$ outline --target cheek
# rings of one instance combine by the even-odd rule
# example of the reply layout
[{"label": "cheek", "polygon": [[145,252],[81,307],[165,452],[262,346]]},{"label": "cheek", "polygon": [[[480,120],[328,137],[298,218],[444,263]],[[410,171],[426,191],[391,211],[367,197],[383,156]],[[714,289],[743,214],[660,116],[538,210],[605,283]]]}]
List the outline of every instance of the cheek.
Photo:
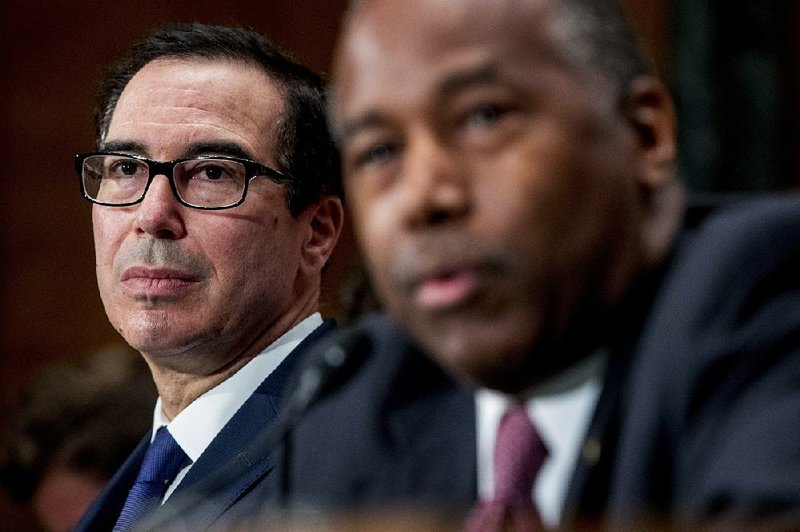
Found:
[{"label": "cheek", "polygon": [[272,260],[275,254],[275,248],[274,236],[264,228],[260,227],[250,231],[223,230],[206,232],[205,237],[202,242],[204,252],[214,266],[216,276],[224,280],[229,279],[239,279],[241,283],[249,277],[255,276],[265,263]]},{"label": "cheek", "polygon": [[300,256],[299,229],[289,221],[282,220],[274,216],[270,216],[256,227],[244,227],[239,231],[224,231],[215,238],[207,240],[207,252],[216,269],[216,274],[225,284],[233,284],[238,287],[249,286],[251,290],[260,292],[280,290],[290,286],[299,267]]},{"label": "cheek", "polygon": [[123,233],[121,229],[122,225],[122,219],[116,219],[115,214],[95,206],[92,214],[94,249],[95,247],[95,256],[98,278],[102,283],[103,279],[111,275],[111,271],[113,266],[114,257],[120,245],[120,241]]},{"label": "cheek", "polygon": [[94,206],[92,213],[92,220],[93,236],[96,254],[97,254],[98,258],[102,255],[103,251],[106,246],[109,239],[107,219],[99,210],[97,206]]},{"label": "cheek", "polygon": [[592,203],[598,200],[596,186],[602,177],[584,161],[585,154],[579,153],[569,136],[551,127],[547,136],[533,135],[518,143],[493,162],[492,168],[482,168],[482,174],[495,177],[481,181],[477,202],[481,210],[481,223],[476,225],[476,231],[484,232],[488,239],[493,236],[506,239],[506,244],[518,248],[523,252],[534,254],[536,261],[548,262],[561,253],[573,234],[585,230],[580,219],[593,218]]},{"label": "cheek", "polygon": [[359,246],[365,258],[369,276],[379,294],[384,301],[391,295],[391,269],[393,249],[398,242],[400,232],[396,226],[399,222],[393,214],[397,211],[387,201],[379,199],[370,199],[362,201],[354,198],[352,210],[355,233]]}]

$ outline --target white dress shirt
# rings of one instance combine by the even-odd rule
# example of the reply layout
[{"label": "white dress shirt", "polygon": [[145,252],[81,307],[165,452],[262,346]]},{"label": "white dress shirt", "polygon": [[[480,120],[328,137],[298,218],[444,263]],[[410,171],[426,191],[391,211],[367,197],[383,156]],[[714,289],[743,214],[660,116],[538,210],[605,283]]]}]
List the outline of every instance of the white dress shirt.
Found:
[{"label": "white dress shirt", "polygon": [[[548,455],[537,477],[532,496],[535,505],[545,526],[552,528],[558,527],[568,487],[584,440],[601,391],[606,359],[605,352],[598,352],[536,388],[526,403],[528,413],[548,450]],[[491,499],[493,491],[493,455],[496,436],[499,424],[511,400],[508,396],[486,389],[476,391],[478,483],[478,494],[483,499]]]},{"label": "white dress shirt", "polygon": [[[163,413],[160,396],[155,406],[153,421],[153,437],[159,428],[166,425],[173,437],[194,464],[222,429],[257,388],[304,339],[323,323],[320,313],[314,313],[289,330],[230,377],[196,399],[170,421]],[[191,468],[192,463],[180,471],[166,492],[162,503],[166,501]]]}]

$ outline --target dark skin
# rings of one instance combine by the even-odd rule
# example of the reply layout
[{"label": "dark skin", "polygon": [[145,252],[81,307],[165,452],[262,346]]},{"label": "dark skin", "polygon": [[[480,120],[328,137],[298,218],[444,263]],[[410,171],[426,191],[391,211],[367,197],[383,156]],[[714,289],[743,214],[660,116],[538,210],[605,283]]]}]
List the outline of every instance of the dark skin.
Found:
[{"label": "dark skin", "polygon": [[675,178],[674,124],[670,99],[655,78],[639,77],[628,88],[623,106],[613,84],[600,73],[570,62],[552,31],[558,24],[549,1],[498,4],[473,0],[455,4],[441,0],[373,1],[360,4],[345,30],[335,64],[335,126],[342,142],[346,190],[351,203],[356,229],[376,289],[389,311],[446,370],[471,383],[522,396],[532,387],[586,355],[603,340],[601,333],[645,273],[663,260],[680,219],[682,192]]}]

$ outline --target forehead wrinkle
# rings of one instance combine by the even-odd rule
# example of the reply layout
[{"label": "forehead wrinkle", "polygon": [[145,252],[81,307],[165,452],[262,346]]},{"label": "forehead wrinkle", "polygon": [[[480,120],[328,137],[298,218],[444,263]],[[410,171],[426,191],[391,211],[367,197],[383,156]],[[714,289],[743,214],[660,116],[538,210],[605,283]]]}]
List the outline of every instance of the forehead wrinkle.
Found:
[{"label": "forehead wrinkle", "polygon": [[[134,126],[138,127],[142,126],[163,127],[195,127],[225,132],[239,138],[245,138],[240,132],[239,128],[234,129],[230,127],[226,127],[222,125],[210,122],[168,122],[164,121],[154,122],[138,122],[130,121],[130,122],[119,123],[118,129],[124,130],[128,126]],[[193,134],[192,137],[197,136]]]},{"label": "forehead wrinkle", "polygon": [[[117,138],[126,136],[127,131],[137,131],[136,135],[131,135],[136,142],[156,151],[162,146],[147,145],[150,144],[141,140],[148,135],[141,135],[137,130],[141,128],[178,128],[182,127],[193,128],[186,139],[187,142],[195,143],[213,140],[235,139],[246,151],[252,153],[248,158],[259,159],[264,157],[256,155],[262,153],[266,154],[273,153],[271,147],[275,138],[280,119],[276,118],[265,124],[259,124],[254,120],[248,118],[249,123],[258,131],[263,131],[266,127],[266,134],[258,136],[254,139],[250,139],[248,135],[243,134],[244,129],[238,124],[220,123],[217,113],[205,112],[201,116],[192,121],[167,121],[163,120],[155,121],[140,121],[135,119],[115,124],[112,130],[113,136]],[[157,111],[158,107],[150,109]],[[198,108],[186,108],[194,110]]]},{"label": "forehead wrinkle", "polygon": [[[569,47],[564,41],[571,37],[567,29],[574,26],[564,22],[562,14],[551,0],[507,0],[500,2],[477,0],[458,3],[412,0],[407,4],[375,1],[366,3],[357,10],[344,34],[336,76],[337,83],[344,91],[336,96],[339,100],[338,120],[346,119],[347,110],[360,115],[370,103],[368,96],[385,93],[380,84],[388,86],[392,103],[409,96],[408,92],[391,91],[392,86],[404,86],[409,78],[418,80],[414,87],[425,87],[432,91],[448,73],[464,72],[492,65],[507,83],[525,76],[527,69],[536,67],[552,72],[569,72],[572,79],[598,92],[597,105],[603,109],[614,103],[608,96],[610,85],[596,70],[586,66],[567,53]],[[382,77],[364,75],[371,71],[381,72]],[[395,65],[391,71],[385,71],[384,64]]]},{"label": "forehead wrinkle", "polygon": [[357,54],[360,61],[368,60],[379,62],[394,57],[403,57],[408,50],[400,43],[417,42],[434,42],[438,44],[434,50],[425,45],[416,47],[414,52],[418,57],[435,65],[441,58],[439,54],[443,49],[449,52],[482,46],[501,50],[509,47],[514,51],[527,50],[534,54],[561,52],[572,35],[566,28],[574,29],[574,24],[563,24],[561,11],[557,10],[558,3],[551,0],[465,0],[461,2],[446,0],[413,1],[400,3],[375,1],[362,3],[351,18],[345,32],[343,42],[350,58]]},{"label": "forehead wrinkle", "polygon": [[[490,59],[488,51],[505,49],[509,31],[517,32],[523,25],[509,3],[465,2],[471,5],[434,1],[423,7],[424,15],[417,16],[415,8],[398,3],[367,2],[352,20],[343,37],[336,71],[337,85],[343,85],[344,75],[351,84],[371,83],[370,76],[357,75],[377,68],[385,75],[393,75],[393,82],[402,84],[411,76],[418,78],[431,70],[457,70]],[[432,36],[431,27],[441,28]],[[373,4],[380,7],[377,12],[370,9]],[[380,68],[387,64],[394,66],[389,70]],[[386,19],[399,21],[389,25]],[[421,69],[421,62],[431,67]],[[417,43],[409,49],[408,42]]]},{"label": "forehead wrinkle", "polygon": [[[138,124],[147,125],[205,125],[236,134],[232,129],[251,130],[260,136],[274,137],[276,128],[280,123],[283,116],[285,104],[281,88],[264,72],[252,65],[232,63],[233,73],[224,71],[227,61],[202,63],[195,65],[190,61],[154,60],[135,75],[124,91],[112,116],[111,125],[120,118],[126,121],[118,123],[133,127]],[[167,77],[164,84],[144,89],[139,83],[153,84],[153,75]],[[185,70],[187,66],[192,69],[187,76],[171,75],[170,69]],[[229,85],[233,90],[220,90],[220,86],[232,75],[237,76]],[[223,71],[204,71],[205,67],[221,66]]]},{"label": "forehead wrinkle", "polygon": [[[223,118],[223,122],[244,122],[255,129],[276,125],[280,120],[280,113],[269,113],[276,115],[268,117],[267,123],[260,123],[246,112],[234,112],[241,107],[250,107],[250,105],[230,102],[226,110],[227,112],[236,115],[232,117],[222,115],[217,109],[200,105],[171,105],[167,103],[146,106],[147,110],[144,116],[154,113],[162,116],[164,111],[187,111],[187,120],[175,122],[153,121],[141,122],[135,119],[124,122],[121,124],[164,125],[210,125],[208,120]],[[206,120],[198,120],[192,115],[199,115],[206,118]],[[237,124],[238,129],[243,124]]]}]

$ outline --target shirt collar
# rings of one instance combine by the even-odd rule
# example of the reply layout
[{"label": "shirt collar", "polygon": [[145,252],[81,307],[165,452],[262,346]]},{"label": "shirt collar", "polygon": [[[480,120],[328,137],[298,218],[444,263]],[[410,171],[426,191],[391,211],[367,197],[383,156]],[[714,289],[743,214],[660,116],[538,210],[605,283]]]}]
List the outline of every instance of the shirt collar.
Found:
[{"label": "shirt collar", "polygon": [[153,419],[153,436],[161,426],[166,425],[176,441],[193,462],[197,460],[216,436],[257,388],[304,339],[323,323],[320,313],[314,313],[286,332],[234,374],[196,399],[170,421],[163,414],[161,398],[156,401]]},{"label": "shirt collar", "polygon": [[[548,451],[548,456],[539,474],[533,495],[534,500],[544,523],[548,526],[557,526],[559,521],[570,479],[576,466],[580,447],[585,437],[601,391],[607,356],[605,351],[599,351],[536,388],[525,403],[527,411]],[[493,458],[495,438],[500,422],[512,399],[504,394],[489,389],[480,389],[476,393],[478,468],[478,485],[480,498],[490,498],[493,490]]]}]

